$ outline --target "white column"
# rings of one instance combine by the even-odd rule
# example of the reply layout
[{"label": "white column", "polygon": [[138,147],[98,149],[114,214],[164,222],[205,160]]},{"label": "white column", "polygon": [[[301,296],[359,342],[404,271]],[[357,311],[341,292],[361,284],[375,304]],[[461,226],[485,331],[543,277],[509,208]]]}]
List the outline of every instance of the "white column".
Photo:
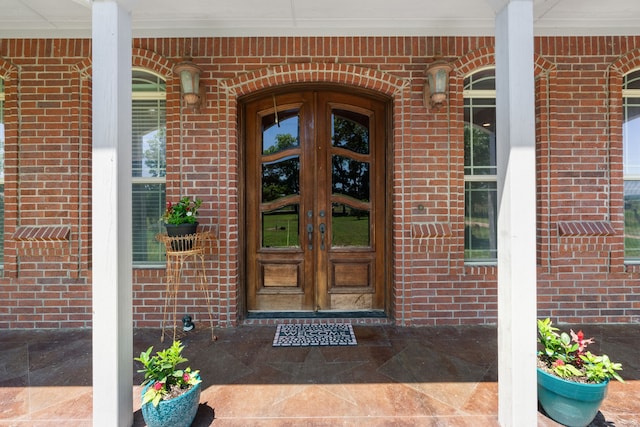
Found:
[{"label": "white column", "polygon": [[496,55],[497,151],[498,178],[498,354],[499,421],[501,426],[537,426],[536,333],[536,255],[535,136],[533,37],[533,0],[494,0],[492,5],[496,6]]},{"label": "white column", "polygon": [[132,389],[133,383],[132,277],[131,152],[131,82],[132,46],[130,4],[115,0],[92,0],[92,106],[93,116],[92,139],[92,259],[93,319],[93,426],[131,426],[133,422],[133,404]]}]

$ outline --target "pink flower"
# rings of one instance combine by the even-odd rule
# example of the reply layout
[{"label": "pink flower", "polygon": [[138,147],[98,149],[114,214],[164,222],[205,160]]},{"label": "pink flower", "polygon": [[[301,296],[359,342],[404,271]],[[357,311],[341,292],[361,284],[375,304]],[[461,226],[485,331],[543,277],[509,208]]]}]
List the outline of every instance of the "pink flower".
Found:
[{"label": "pink flower", "polygon": [[553,363],[553,367],[556,367],[565,365],[564,361],[560,359],[558,359]]},{"label": "pink flower", "polygon": [[187,382],[190,380],[190,377],[188,373],[184,373],[183,375],[183,379],[186,383]]},{"label": "pink flower", "polygon": [[154,383],[154,386],[153,386],[156,391],[160,391],[163,388],[164,384],[165,383],[158,382]]},{"label": "pink flower", "polygon": [[588,339],[584,339],[584,335],[582,331],[580,330],[577,334],[572,330],[570,331],[572,339],[572,340],[579,345],[578,352],[579,355],[584,353],[584,351],[586,348],[588,344],[594,343],[594,339],[592,338]]}]

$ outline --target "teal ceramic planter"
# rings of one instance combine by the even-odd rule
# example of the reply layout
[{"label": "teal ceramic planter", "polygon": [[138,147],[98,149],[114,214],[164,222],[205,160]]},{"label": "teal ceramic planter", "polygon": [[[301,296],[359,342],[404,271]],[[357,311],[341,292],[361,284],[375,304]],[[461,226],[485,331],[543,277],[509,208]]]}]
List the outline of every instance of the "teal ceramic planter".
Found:
[{"label": "teal ceramic planter", "polygon": [[606,395],[608,385],[608,381],[596,384],[586,384],[567,381],[537,368],[538,390],[538,399],[545,412],[554,420],[564,425],[572,427],[584,427],[590,424],[597,414],[600,406]]},{"label": "teal ceramic planter", "polygon": [[[148,427],[189,427],[192,423],[196,415],[198,409],[201,391],[201,383],[198,383],[187,392],[173,399],[165,401],[163,400],[155,407],[150,402],[142,406],[141,410],[145,421]],[[147,389],[152,384],[148,384],[141,392],[143,397]]]}]

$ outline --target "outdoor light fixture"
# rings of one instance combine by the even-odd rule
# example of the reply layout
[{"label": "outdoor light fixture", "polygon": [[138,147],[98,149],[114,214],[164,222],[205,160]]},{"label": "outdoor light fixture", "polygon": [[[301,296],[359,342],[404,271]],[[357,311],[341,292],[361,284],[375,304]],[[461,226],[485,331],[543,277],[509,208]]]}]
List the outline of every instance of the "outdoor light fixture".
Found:
[{"label": "outdoor light fixture", "polygon": [[424,89],[425,105],[429,104],[433,108],[441,106],[447,99],[447,92],[449,72],[453,69],[446,61],[439,60],[432,63],[427,69],[428,79]]},{"label": "outdoor light fixture", "polygon": [[180,76],[181,88],[182,96],[187,106],[195,110],[200,106],[200,89],[199,82],[201,70],[190,60],[185,60],[177,64],[174,68],[174,72]]}]

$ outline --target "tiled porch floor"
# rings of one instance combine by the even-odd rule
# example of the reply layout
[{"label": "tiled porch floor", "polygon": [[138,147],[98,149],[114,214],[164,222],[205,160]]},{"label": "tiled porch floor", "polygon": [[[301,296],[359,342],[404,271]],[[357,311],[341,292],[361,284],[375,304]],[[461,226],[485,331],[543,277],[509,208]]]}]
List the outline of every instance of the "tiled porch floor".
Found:
[{"label": "tiled porch floor", "polygon": [[[495,327],[477,327],[401,328],[389,326],[353,326],[359,344],[354,347],[272,348],[275,327],[242,326],[234,329],[216,330],[217,341],[211,343],[209,329],[196,329],[183,337],[188,364],[202,373],[204,384],[199,411],[193,426],[497,426],[497,335]],[[0,330],[0,426],[90,426],[92,422],[92,393],[91,380],[91,330],[57,331],[16,331]],[[593,426],[640,426],[640,325],[584,326],[585,334],[596,338],[595,351],[601,347],[615,360],[624,364],[625,385],[614,382]],[[159,330],[135,330],[134,351],[136,355],[152,344],[156,349],[167,347],[159,342]],[[134,385],[134,426],[143,426],[139,401],[140,387]],[[538,426],[558,426],[555,422],[538,413]],[[141,382],[140,374],[134,373],[134,384]]]}]

